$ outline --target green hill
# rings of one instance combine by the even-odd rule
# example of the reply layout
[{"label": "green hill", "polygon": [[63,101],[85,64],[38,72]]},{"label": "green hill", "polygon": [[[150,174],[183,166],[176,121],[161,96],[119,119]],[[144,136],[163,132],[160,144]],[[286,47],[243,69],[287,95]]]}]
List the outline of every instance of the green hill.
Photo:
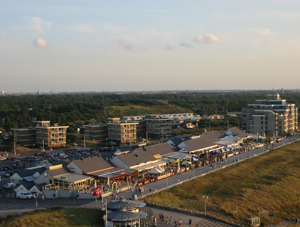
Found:
[{"label": "green hill", "polygon": [[150,107],[134,105],[122,106],[113,106],[107,107],[107,115],[111,117],[135,116],[139,116],[147,114],[164,114],[181,113],[194,112],[187,108],[183,108],[178,106],[166,104],[167,105],[159,106],[150,106]]}]

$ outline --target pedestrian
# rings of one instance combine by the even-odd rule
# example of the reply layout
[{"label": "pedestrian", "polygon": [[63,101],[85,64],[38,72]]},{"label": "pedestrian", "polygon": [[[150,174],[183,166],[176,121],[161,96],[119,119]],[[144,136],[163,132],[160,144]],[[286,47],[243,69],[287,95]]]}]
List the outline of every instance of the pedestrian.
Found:
[{"label": "pedestrian", "polygon": [[174,227],[177,227],[177,222],[178,221],[174,220]]},{"label": "pedestrian", "polygon": [[170,223],[169,222],[169,217],[167,217],[166,220],[166,224]]},{"label": "pedestrian", "polygon": [[172,224],[172,215],[169,220],[169,223]]},{"label": "pedestrian", "polygon": [[181,227],[182,223],[182,221],[183,220],[179,219],[179,227]]},{"label": "pedestrian", "polygon": [[162,214],[160,212],[159,214],[159,218],[161,221],[162,217]]},{"label": "pedestrian", "polygon": [[164,221],[164,214],[162,212],[162,221]]},{"label": "pedestrian", "polygon": [[42,199],[44,202],[45,198],[44,195],[42,195]]}]

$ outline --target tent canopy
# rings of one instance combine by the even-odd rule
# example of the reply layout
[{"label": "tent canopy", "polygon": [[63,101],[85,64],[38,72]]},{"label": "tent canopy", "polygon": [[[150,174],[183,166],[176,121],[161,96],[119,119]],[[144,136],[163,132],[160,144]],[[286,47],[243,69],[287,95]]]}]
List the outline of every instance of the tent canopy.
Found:
[{"label": "tent canopy", "polygon": [[163,172],[164,170],[158,167],[152,169],[147,173],[154,174],[159,174]]}]

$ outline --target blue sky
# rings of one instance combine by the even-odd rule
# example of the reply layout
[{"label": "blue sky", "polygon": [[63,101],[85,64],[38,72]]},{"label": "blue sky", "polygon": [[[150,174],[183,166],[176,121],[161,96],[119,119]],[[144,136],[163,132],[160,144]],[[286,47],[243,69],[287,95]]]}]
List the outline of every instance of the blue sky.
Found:
[{"label": "blue sky", "polygon": [[214,0],[206,1],[198,0],[124,1],[50,0],[46,1],[36,0],[17,1],[11,0],[0,0],[0,90],[7,92],[33,92],[38,90],[42,92],[87,91],[129,91],[170,90],[245,89],[290,89],[299,88],[300,30],[300,1],[292,0]]}]

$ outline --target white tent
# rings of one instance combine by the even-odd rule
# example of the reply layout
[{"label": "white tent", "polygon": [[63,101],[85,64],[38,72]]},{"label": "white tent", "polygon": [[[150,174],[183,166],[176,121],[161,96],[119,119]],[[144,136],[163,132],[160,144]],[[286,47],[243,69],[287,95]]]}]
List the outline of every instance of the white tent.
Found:
[{"label": "white tent", "polygon": [[158,174],[163,172],[163,170],[161,168],[157,167],[152,169],[147,173],[154,174]]}]

